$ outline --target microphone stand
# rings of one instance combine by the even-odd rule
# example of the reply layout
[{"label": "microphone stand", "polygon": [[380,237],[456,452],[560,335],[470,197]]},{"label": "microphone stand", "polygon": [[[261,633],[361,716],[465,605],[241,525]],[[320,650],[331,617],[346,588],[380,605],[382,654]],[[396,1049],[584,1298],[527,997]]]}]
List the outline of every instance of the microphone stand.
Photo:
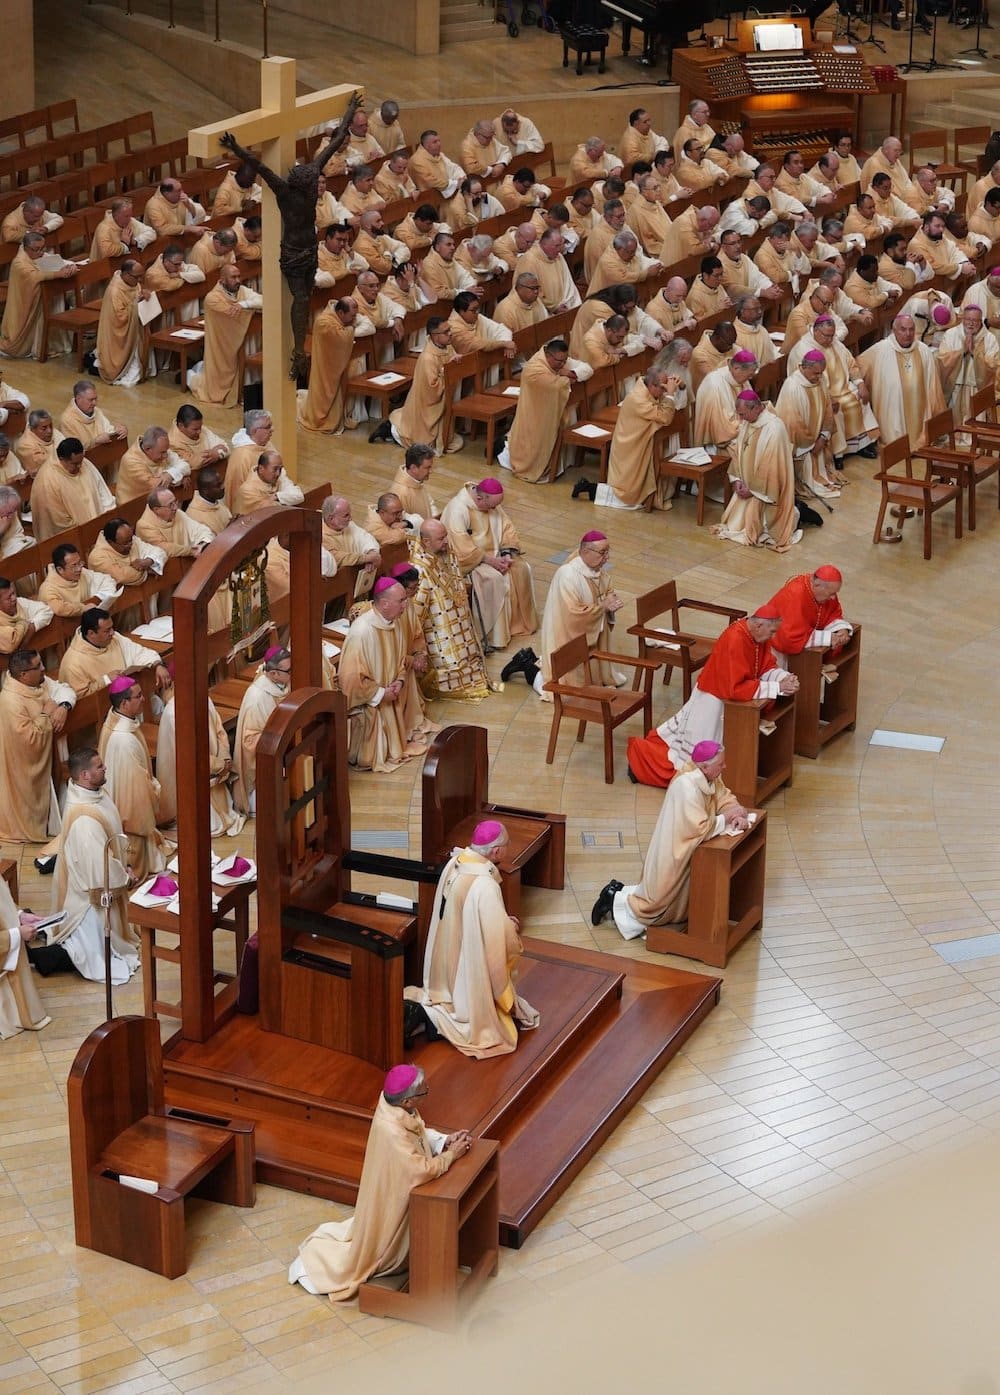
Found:
[{"label": "microphone stand", "polygon": [[899,72],[908,72],[917,67],[923,69],[925,65],[921,64],[915,64],[913,56],[916,12],[916,0],[911,0],[911,6],[909,28],[908,58],[906,63],[899,65]]}]

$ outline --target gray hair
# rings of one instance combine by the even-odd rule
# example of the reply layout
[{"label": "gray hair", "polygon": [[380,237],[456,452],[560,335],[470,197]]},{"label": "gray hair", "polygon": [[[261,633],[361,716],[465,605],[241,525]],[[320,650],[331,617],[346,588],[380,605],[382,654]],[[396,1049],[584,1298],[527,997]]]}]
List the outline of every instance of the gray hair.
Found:
[{"label": "gray hair", "polygon": [[33,429],[39,422],[46,420],[51,420],[51,414],[45,409],[35,409],[30,412],[28,419],[28,426]]},{"label": "gray hair", "polygon": [[627,229],[622,229],[614,238],[612,244],[616,251],[622,251],[628,249],[636,249],[638,246],[638,240],[633,232]]},{"label": "gray hair", "polygon": [[603,147],[605,143],[602,137],[598,136],[591,136],[584,141],[584,147],[589,153]]},{"label": "gray hair", "polygon": [[15,502],[20,506],[20,496],[17,491],[8,485],[0,485],[0,511]]},{"label": "gray hair", "polygon": [[252,409],[244,413],[244,428],[250,435],[253,430],[272,419],[272,413],[263,409]]},{"label": "gray hair", "polygon": [[469,243],[470,249],[477,253],[488,253],[492,252],[493,246],[493,238],[486,234],[480,233],[470,238]]},{"label": "gray hair", "polygon": [[404,1103],[409,1099],[422,1093],[425,1081],[424,1071],[418,1067],[418,1074],[414,1081],[402,1091],[391,1094],[383,1090],[383,1094],[387,1103],[393,1106],[398,1106]]},{"label": "gray hair", "polygon": [[139,444],[145,450],[153,446],[157,441],[168,437],[168,433],[164,427],[155,425],[147,428],[141,435]]}]

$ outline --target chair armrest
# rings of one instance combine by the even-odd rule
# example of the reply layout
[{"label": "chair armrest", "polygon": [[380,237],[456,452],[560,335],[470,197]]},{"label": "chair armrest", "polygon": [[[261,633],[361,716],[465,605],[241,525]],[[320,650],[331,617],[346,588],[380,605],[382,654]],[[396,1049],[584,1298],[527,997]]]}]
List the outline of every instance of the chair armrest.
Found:
[{"label": "chair armrest", "polygon": [[545,690],[563,696],[571,698],[581,698],[600,702],[604,705],[608,705],[617,692],[614,688],[592,685],[569,686],[551,680],[543,685]]},{"label": "chair armrest", "polygon": [[695,600],[691,598],[680,598],[678,602],[678,608],[686,608],[728,616],[733,620],[745,618],[748,612],[744,609],[734,608],[718,604]]},{"label": "chair armrest", "polygon": [[961,464],[968,463],[973,457],[971,452],[945,447],[935,447],[926,448],[912,453],[914,459],[924,460],[932,465],[937,462],[948,464]]},{"label": "chair armrest", "polygon": [[916,488],[926,493],[939,486],[932,479],[921,479],[910,476],[896,476],[888,473],[880,472],[875,474],[873,478],[887,483]]},{"label": "chair armrest", "polygon": [[657,670],[661,665],[661,661],[628,656],[608,651],[595,650],[590,652],[589,658],[611,662],[619,663],[636,668]]},{"label": "chair armrest", "polygon": [[697,637],[678,632],[658,629],[636,624],[629,627],[626,632],[634,636],[658,641],[662,644],[676,645],[677,648],[686,650],[691,648],[697,642]]}]

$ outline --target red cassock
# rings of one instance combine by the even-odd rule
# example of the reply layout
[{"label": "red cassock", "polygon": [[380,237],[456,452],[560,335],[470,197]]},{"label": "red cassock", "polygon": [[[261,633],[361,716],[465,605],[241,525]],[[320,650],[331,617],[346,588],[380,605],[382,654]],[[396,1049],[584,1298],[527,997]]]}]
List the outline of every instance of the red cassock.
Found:
[{"label": "red cassock", "polygon": [[[747,622],[744,618],[729,626],[718,639],[709,658],[696,680],[697,688],[723,701],[749,701],[755,697],[762,675],[778,665],[771,643],[758,643],[753,640]],[[627,758],[630,769],[638,782],[662,788],[668,785],[676,771],[669,758],[667,745],[655,727],[643,738],[630,738],[627,744]]]},{"label": "red cassock", "polygon": [[770,602],[782,617],[782,624],[773,642],[776,650],[783,654],[798,654],[805,648],[813,631],[825,629],[836,620],[843,618],[843,611],[837,595],[822,603],[816,600],[812,592],[809,573],[792,577],[775,595]]}]

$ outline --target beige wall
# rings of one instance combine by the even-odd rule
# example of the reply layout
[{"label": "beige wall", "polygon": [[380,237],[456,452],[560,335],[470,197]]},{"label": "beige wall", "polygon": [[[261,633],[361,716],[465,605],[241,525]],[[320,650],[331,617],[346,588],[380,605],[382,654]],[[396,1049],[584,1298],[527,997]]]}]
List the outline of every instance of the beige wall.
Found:
[{"label": "beige wall", "polygon": [[0,117],[12,116],[35,108],[33,32],[33,0],[2,0],[4,58],[3,79],[0,83]]},{"label": "beige wall", "polygon": [[440,46],[440,0],[354,0],[272,0],[272,8],[281,10],[394,46],[416,55],[438,54]]}]

